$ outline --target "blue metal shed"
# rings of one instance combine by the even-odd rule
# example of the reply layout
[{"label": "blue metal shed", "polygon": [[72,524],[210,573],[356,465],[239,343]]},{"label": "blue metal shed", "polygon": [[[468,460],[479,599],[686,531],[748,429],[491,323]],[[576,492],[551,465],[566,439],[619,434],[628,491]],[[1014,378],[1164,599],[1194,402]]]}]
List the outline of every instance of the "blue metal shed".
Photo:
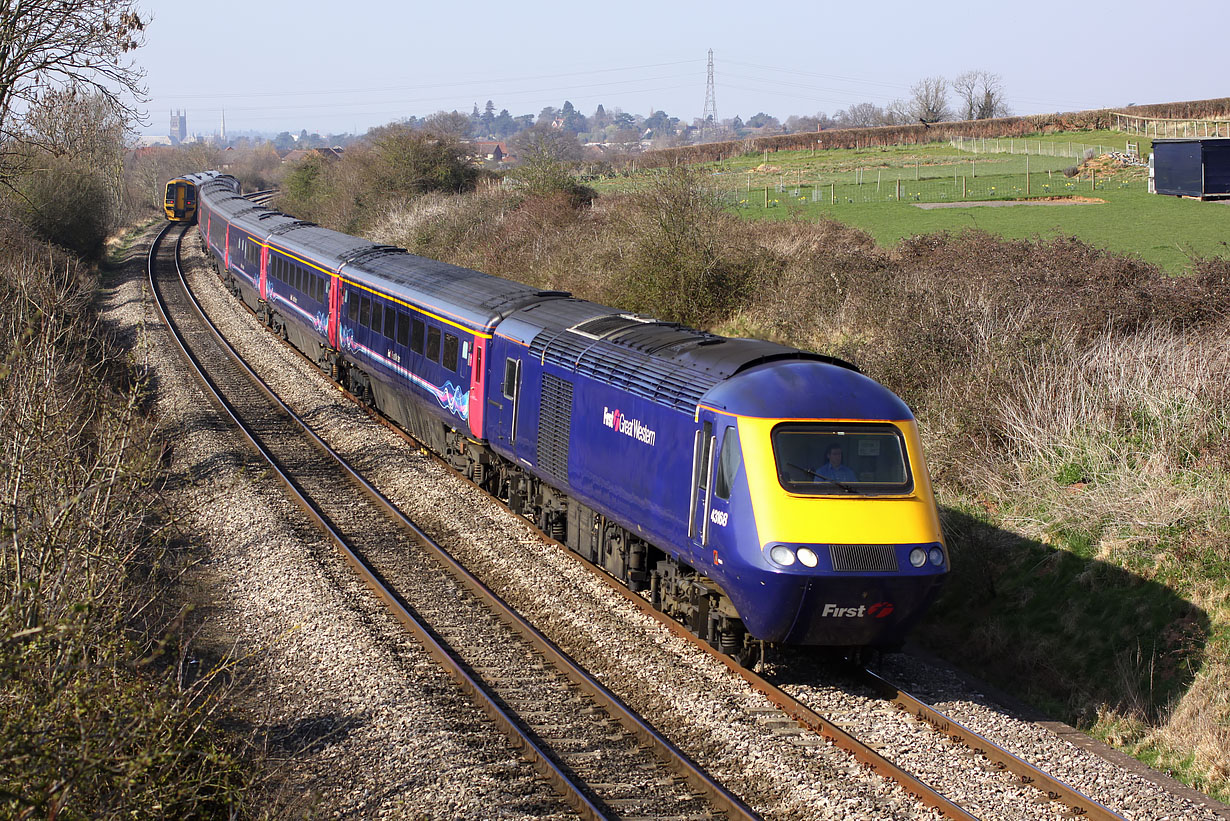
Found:
[{"label": "blue metal shed", "polygon": [[1230,138],[1156,139],[1153,143],[1153,156],[1155,193],[1200,198],[1222,197],[1230,196]]}]

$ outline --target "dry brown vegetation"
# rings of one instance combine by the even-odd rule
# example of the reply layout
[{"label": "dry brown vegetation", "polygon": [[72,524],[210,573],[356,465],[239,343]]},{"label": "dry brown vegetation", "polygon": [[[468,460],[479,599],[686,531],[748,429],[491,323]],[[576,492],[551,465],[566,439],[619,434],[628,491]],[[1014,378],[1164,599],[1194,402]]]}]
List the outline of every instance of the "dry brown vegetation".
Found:
[{"label": "dry brown vegetation", "polygon": [[0,482],[0,738],[0,814],[15,818],[222,817],[240,811],[251,776],[238,751],[240,744],[217,729],[216,715],[226,688],[219,688],[223,667],[206,676],[197,675],[184,634],[184,614],[171,592],[192,551],[174,547],[161,491],[164,474],[152,420],[144,409],[147,385],[100,328],[92,307],[97,278],[89,266],[9,229],[0,245]]}]

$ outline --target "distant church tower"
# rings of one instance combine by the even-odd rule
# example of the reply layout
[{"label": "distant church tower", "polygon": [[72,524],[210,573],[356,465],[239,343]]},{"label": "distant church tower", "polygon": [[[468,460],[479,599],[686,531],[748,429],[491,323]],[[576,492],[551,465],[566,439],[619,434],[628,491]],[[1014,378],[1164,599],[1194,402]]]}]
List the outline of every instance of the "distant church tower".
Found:
[{"label": "distant church tower", "polygon": [[174,143],[177,144],[184,142],[187,136],[186,119],[186,114],[183,110],[176,112],[171,112],[170,119],[170,128],[169,135]]}]

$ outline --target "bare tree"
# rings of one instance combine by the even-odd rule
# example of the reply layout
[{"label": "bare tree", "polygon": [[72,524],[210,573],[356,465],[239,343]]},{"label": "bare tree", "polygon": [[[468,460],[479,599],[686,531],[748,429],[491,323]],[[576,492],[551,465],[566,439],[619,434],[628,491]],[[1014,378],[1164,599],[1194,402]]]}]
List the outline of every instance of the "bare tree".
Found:
[{"label": "bare tree", "polygon": [[908,124],[914,121],[910,104],[906,101],[900,98],[896,98],[886,107],[885,112],[886,125],[903,125]]},{"label": "bare tree", "polygon": [[981,70],[969,70],[956,77],[952,83],[953,89],[961,102],[961,117],[968,120],[985,119],[1008,116],[1010,112],[1005,100],[1005,94],[1000,75]]},{"label": "bare tree", "polygon": [[472,126],[470,118],[466,115],[454,110],[450,112],[439,111],[427,117],[424,122],[424,129],[437,136],[461,140],[469,137]]},{"label": "bare tree", "polygon": [[134,0],[0,0],[0,141],[19,139],[10,122],[16,109],[34,105],[47,90],[73,88],[100,95],[114,111],[127,120],[139,116],[134,106],[144,99],[143,71],[124,56],[143,44],[145,22],[139,17]]},{"label": "bare tree", "polygon": [[951,119],[951,112],[948,106],[948,83],[941,75],[922,79],[911,87],[910,113],[913,118],[926,124]]},{"label": "bare tree", "polygon": [[886,123],[886,114],[883,109],[871,102],[866,102],[852,105],[846,109],[838,112],[835,116],[836,126],[846,128],[863,128],[879,126]]}]

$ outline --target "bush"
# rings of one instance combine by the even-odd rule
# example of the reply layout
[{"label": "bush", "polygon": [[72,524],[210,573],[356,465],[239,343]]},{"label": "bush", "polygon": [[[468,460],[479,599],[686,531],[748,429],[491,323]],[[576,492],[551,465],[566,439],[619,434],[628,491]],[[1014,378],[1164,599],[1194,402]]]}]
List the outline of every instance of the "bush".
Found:
[{"label": "bush", "polygon": [[25,173],[18,184],[21,194],[20,219],[39,237],[88,258],[99,259],[106,237],[115,227],[120,204],[113,187],[102,171],[81,164],[69,158],[45,156],[38,158],[39,167]]},{"label": "bush", "polygon": [[223,693],[210,676],[193,681],[182,673],[187,646],[181,637],[181,615],[167,592],[184,560],[170,548],[161,497],[161,468],[152,421],[142,413],[145,385],[126,369],[124,355],[107,344],[90,309],[95,281],[90,270],[70,257],[26,242],[15,232],[0,243],[0,486],[6,503],[0,508],[0,783],[0,813],[8,817],[120,818],[228,816],[243,810],[250,769],[212,719]]}]

